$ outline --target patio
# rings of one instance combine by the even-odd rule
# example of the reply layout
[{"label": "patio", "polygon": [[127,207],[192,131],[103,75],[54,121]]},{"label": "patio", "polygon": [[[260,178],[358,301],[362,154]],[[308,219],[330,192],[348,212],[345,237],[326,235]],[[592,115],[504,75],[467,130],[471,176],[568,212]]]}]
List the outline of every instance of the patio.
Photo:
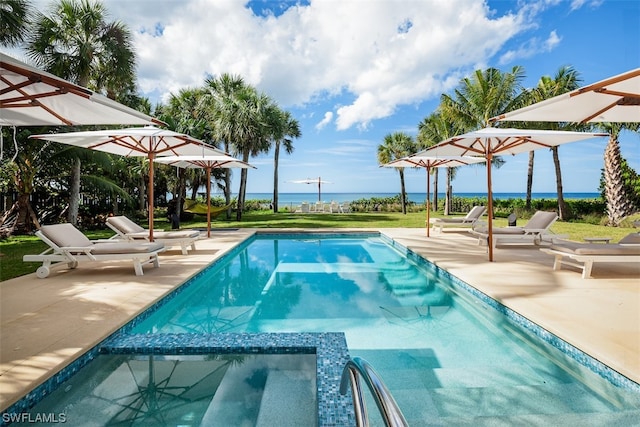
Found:
[{"label": "patio", "polygon": [[[160,269],[146,269],[144,276],[135,276],[129,266],[113,268],[110,264],[100,264],[97,268],[85,263],[72,272],[54,272],[48,279],[40,280],[33,274],[0,283],[0,407],[4,409],[84,352],[101,341],[127,321],[252,234],[261,231],[254,229],[240,229],[231,231],[215,231],[210,239],[198,241],[197,250],[187,256],[181,255],[179,250],[162,253]],[[426,239],[424,229],[394,229],[379,230],[384,234],[449,271],[454,275],[635,381],[640,383],[640,266],[625,264],[599,264],[594,268],[593,279],[583,280],[576,270],[552,271],[553,257],[530,247],[497,248],[494,263],[486,261],[486,247],[477,246],[477,240],[467,233],[447,232]]]}]

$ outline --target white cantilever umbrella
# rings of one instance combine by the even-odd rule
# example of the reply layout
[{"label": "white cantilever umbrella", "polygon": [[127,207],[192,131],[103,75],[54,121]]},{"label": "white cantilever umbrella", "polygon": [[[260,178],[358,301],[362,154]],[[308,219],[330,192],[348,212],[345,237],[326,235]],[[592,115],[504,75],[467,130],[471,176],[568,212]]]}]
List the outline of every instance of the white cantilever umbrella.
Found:
[{"label": "white cantilever umbrella", "polygon": [[322,201],[321,200],[321,185],[324,184],[328,184],[332,182],[321,180],[321,176],[317,178],[310,178],[299,180],[290,181],[290,182],[300,184],[317,184],[318,188],[318,202]]},{"label": "white cantilever umbrella", "polygon": [[149,186],[148,190],[149,218],[149,239],[153,242],[153,209],[154,205],[153,182],[153,162],[156,157],[187,155],[205,156],[209,155],[214,156],[227,155],[225,152],[187,135],[151,126],[133,128],[48,134],[32,135],[31,138],[47,140],[129,157],[145,157],[149,159]]},{"label": "white cantilever umbrella", "polygon": [[153,123],[162,124],[162,122],[83,87],[72,83],[31,66],[0,52],[0,126],[29,126],[92,125],[104,124],[121,125],[145,125]]},{"label": "white cantilever umbrella", "polygon": [[567,122],[576,123],[605,122],[640,122],[640,67],[627,72],[557,96],[520,109],[500,115],[491,119],[492,122],[499,121]]},{"label": "white cantilever umbrella", "polygon": [[173,156],[157,158],[155,160],[156,162],[182,168],[202,168],[206,170],[207,178],[206,177],[207,193],[207,223],[208,221],[207,237],[210,237],[211,229],[211,170],[215,168],[256,168],[250,164],[237,159],[229,155],[225,154],[216,156]]},{"label": "white cantilever umbrella", "polygon": [[486,159],[488,203],[488,241],[489,261],[493,261],[493,229],[492,225],[493,205],[492,197],[491,164],[494,155],[507,154],[515,154],[532,151],[541,148],[549,148],[566,143],[599,137],[608,137],[607,133],[593,133],[561,131],[499,128],[486,128],[450,138],[428,149],[416,154],[416,156],[479,156]]},{"label": "white cantilever umbrella", "polygon": [[445,167],[455,167],[484,162],[486,161],[483,157],[461,156],[443,156],[439,157],[427,156],[423,156],[418,153],[410,156],[393,161],[383,165],[383,167],[392,167],[396,168],[403,167],[421,167],[426,169],[427,190],[426,209],[426,233],[428,238],[430,234],[429,228],[430,216],[430,209],[429,205],[430,199],[430,173],[432,168]]}]

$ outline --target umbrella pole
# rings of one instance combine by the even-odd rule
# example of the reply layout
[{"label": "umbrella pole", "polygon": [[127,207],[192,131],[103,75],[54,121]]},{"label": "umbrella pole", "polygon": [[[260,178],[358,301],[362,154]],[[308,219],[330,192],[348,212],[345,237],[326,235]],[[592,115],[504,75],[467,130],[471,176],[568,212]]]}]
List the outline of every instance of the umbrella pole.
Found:
[{"label": "umbrella pole", "polygon": [[493,217],[492,185],[491,177],[491,173],[492,153],[488,152],[486,156],[487,162],[486,161],[487,173],[488,199],[488,239],[487,243],[488,245],[489,261],[492,262],[493,260],[493,229],[492,225]]},{"label": "umbrella pole", "polygon": [[426,171],[427,190],[426,207],[426,234],[428,238],[430,235],[430,178],[429,180],[430,172],[430,168],[428,167],[427,166]]},{"label": "umbrella pole", "polygon": [[151,150],[148,155],[149,163],[149,184],[148,195],[149,199],[148,206],[149,210],[148,214],[149,228],[149,241],[152,242],[154,241],[153,234],[154,222],[154,211],[153,213],[154,205],[154,190],[153,186],[154,178],[154,160],[155,154]]},{"label": "umbrella pole", "polygon": [[321,202],[321,177],[319,177],[318,180],[318,202]]},{"label": "umbrella pole", "polygon": [[207,237],[210,238],[211,228],[211,202],[210,198],[211,182],[210,183],[211,168],[207,166],[206,170],[207,180],[207,221],[208,225],[207,232]]}]

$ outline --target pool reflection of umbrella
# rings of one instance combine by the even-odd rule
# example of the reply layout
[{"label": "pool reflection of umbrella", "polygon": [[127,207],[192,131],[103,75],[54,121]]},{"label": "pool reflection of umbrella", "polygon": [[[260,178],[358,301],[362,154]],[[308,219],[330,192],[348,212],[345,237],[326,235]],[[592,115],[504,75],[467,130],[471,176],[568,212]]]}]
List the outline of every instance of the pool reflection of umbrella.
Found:
[{"label": "pool reflection of umbrella", "polygon": [[215,168],[256,168],[250,164],[237,159],[228,154],[215,156],[172,156],[157,158],[154,160],[157,162],[181,168],[202,168],[206,170],[207,178],[206,177],[207,195],[207,237],[210,237],[211,233],[211,170]]},{"label": "pool reflection of umbrella", "polygon": [[104,124],[123,125],[144,125],[153,123],[164,124],[160,121],[90,90],[33,67],[0,52],[0,126],[29,126],[92,125]]},{"label": "pool reflection of umbrella", "polygon": [[486,159],[488,204],[488,243],[489,261],[493,261],[493,229],[492,225],[493,209],[491,172],[491,164],[494,155],[507,154],[515,154],[532,151],[541,148],[549,148],[566,143],[599,137],[607,137],[607,134],[599,133],[522,129],[496,128],[486,128],[450,138],[415,155],[418,156],[430,156],[434,157],[447,156],[479,156]]},{"label": "pool reflection of umbrella", "polygon": [[130,356],[96,387],[90,397],[103,401],[109,406],[109,425],[123,424],[148,423],[155,425],[166,425],[171,422],[171,417],[180,417],[186,409],[192,416],[199,415],[193,412],[201,408],[206,409],[207,405],[197,405],[198,401],[206,403],[212,399],[229,367],[237,361],[238,356],[224,356],[212,358],[208,356],[170,356],[147,355],[143,356]]},{"label": "pool reflection of umbrella", "polygon": [[437,157],[421,156],[416,154],[390,162],[381,166],[386,167],[392,167],[396,168],[403,167],[422,167],[426,169],[427,198],[426,199],[426,231],[427,237],[429,237],[430,207],[430,173],[432,168],[445,167],[455,167],[484,162],[485,158],[466,156],[445,156]]},{"label": "pool reflection of umbrella", "polygon": [[290,181],[291,183],[302,184],[317,184],[318,188],[318,202],[321,202],[321,185],[324,184],[329,184],[332,182],[321,180],[321,176],[317,178],[310,178],[299,180]]},{"label": "pool reflection of umbrella", "polygon": [[632,70],[534,104],[494,117],[491,121],[570,122],[575,123],[610,122],[616,123],[625,122],[640,122],[640,67]]},{"label": "pool reflection of umbrella", "polygon": [[246,327],[251,321],[256,310],[256,306],[214,306],[207,304],[206,306],[193,308],[185,312],[183,317],[168,322],[171,332],[182,333],[193,333],[200,334],[204,333],[243,332]]},{"label": "pool reflection of umbrella", "polygon": [[153,179],[154,171],[153,162],[156,157],[184,155],[211,156],[227,155],[226,153],[199,140],[184,134],[151,126],[110,130],[88,131],[50,134],[32,135],[31,138],[47,140],[96,150],[128,157],[145,157],[149,159],[149,183],[148,187],[149,221],[149,240],[153,242],[153,212],[154,206]]}]

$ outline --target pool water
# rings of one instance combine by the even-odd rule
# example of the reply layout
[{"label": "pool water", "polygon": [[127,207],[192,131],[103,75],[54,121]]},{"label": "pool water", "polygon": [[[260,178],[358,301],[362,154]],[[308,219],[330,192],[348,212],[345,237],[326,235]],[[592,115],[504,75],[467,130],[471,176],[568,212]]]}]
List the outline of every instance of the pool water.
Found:
[{"label": "pool water", "polygon": [[[257,235],[208,268],[126,328],[126,334],[136,340],[143,336],[173,337],[188,333],[204,337],[230,333],[344,332],[350,356],[360,356],[373,365],[391,391],[411,426],[452,425],[640,425],[640,394],[636,390],[617,387],[562,352],[526,332],[493,307],[476,298],[452,281],[449,275],[418,257],[407,257],[379,235],[331,237],[330,235]],[[88,371],[68,391],[64,386],[53,399],[47,399],[34,411],[58,411],[76,406],[88,411],[98,408],[110,420],[120,408],[91,397],[100,391],[117,389],[133,363],[141,370],[140,378],[149,379],[150,355],[101,355],[82,371]],[[222,388],[211,386],[209,393],[175,418],[155,425],[196,425],[216,411],[240,417],[226,425],[259,425],[254,404],[236,405],[231,398],[222,405],[230,410],[216,409],[216,399],[223,400]],[[213,381],[210,371],[227,360],[218,355],[182,356],[157,356],[167,373],[175,361],[198,363],[202,370],[190,379]],[[300,397],[300,408],[311,404],[305,393],[294,392],[297,383],[284,392],[269,394],[258,386],[245,394],[259,396],[262,403],[286,396]],[[260,383],[260,374],[247,374],[237,387]],[[372,402],[368,402],[374,425],[382,425]],[[315,419],[291,425],[315,425]],[[177,405],[181,400],[176,397],[164,404]]]},{"label": "pool water", "polygon": [[[67,426],[113,425],[142,426],[185,426],[212,425],[231,426],[316,425],[315,374],[315,355],[282,355],[211,354],[206,355],[101,355],[94,361],[32,409],[31,414],[49,415],[49,422],[29,424],[50,425],[53,414]],[[282,405],[288,408],[286,422],[282,422]],[[295,402],[287,402],[288,392],[295,392]],[[279,397],[277,401],[268,398],[268,394]],[[33,415],[30,420],[37,421],[37,416]]]},{"label": "pool water", "polygon": [[341,331],[345,333],[350,355],[364,357],[380,373],[412,426],[442,424],[446,425],[535,424],[555,425],[580,422],[633,425],[640,414],[640,396],[614,387],[555,349],[520,332],[496,311],[461,293],[443,279],[440,271],[430,263],[414,263],[377,236],[360,238],[257,238],[225,262],[211,268],[179,295],[134,328],[133,333],[292,332]]}]

